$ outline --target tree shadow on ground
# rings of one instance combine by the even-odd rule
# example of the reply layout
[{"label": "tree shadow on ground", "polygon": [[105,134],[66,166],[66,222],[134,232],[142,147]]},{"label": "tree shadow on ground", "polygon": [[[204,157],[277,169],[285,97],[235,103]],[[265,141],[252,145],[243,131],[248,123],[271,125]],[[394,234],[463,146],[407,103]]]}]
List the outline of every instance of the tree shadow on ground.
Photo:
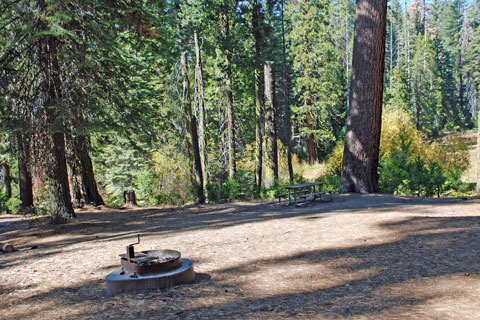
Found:
[{"label": "tree shadow on ground", "polygon": [[[260,271],[266,269],[303,262],[320,266],[337,261],[347,261],[333,266],[337,269],[338,284],[332,286],[316,289],[309,285],[308,281],[316,282],[304,274],[306,291],[301,288],[292,288],[293,292],[259,298],[247,298],[236,303],[258,306],[267,306],[268,311],[274,308],[281,309],[289,318],[305,314],[344,317],[372,316],[378,313],[398,309],[406,310],[431,300],[449,296],[461,295],[462,285],[468,286],[469,281],[477,293],[480,277],[480,263],[478,256],[480,245],[480,217],[436,218],[412,218],[396,223],[391,223],[380,225],[401,235],[401,240],[383,244],[357,246],[352,248],[309,251],[290,256],[271,259],[261,259],[255,262],[219,271],[222,280]],[[187,310],[193,314],[203,314],[229,308],[229,304],[212,306],[208,311],[203,308]],[[435,286],[427,287],[439,279],[456,282],[441,289]],[[461,313],[462,305],[451,307]],[[458,283],[458,279],[451,280],[452,275],[465,281]],[[323,276],[320,272],[312,278]],[[278,278],[279,282],[287,280]]]},{"label": "tree shadow on ground", "polygon": [[[0,230],[0,242],[15,238],[21,244],[15,248],[24,251],[36,246],[47,249],[29,256],[32,260],[64,251],[67,246],[87,241],[92,247],[99,243],[124,239],[128,242],[138,234],[160,236],[178,234],[205,229],[219,229],[243,224],[260,222],[276,219],[287,219],[300,216],[307,220],[314,219],[321,219],[328,215],[342,213],[354,213],[367,210],[371,213],[382,213],[392,210],[410,212],[412,207],[416,206],[417,213],[429,214],[429,206],[467,205],[479,200],[474,198],[469,201],[451,198],[442,198],[438,199],[405,197],[377,194],[362,195],[358,194],[335,195],[333,202],[315,202],[304,208],[292,206],[286,207],[280,206],[275,202],[230,203],[213,205],[192,205],[181,207],[156,208],[158,207],[143,208],[139,207],[126,211],[122,209],[101,208],[93,208],[87,211],[78,212],[78,222],[62,225],[53,225],[46,223],[45,218],[41,218],[42,223],[37,224],[31,223],[17,222],[23,228],[15,229],[10,226],[8,230]],[[15,255],[3,255],[0,267],[12,266],[21,262],[16,260]]]},{"label": "tree shadow on ground", "polygon": [[[0,229],[1,234],[0,240],[25,236],[30,237],[46,237],[54,235],[73,235],[71,240],[62,238],[61,241],[41,244],[45,246],[66,246],[77,242],[129,238],[139,233],[150,234],[169,234],[204,229],[219,229],[231,226],[277,219],[286,219],[299,216],[308,217],[320,214],[332,214],[340,212],[348,212],[353,213],[368,209],[372,212],[386,212],[394,208],[401,211],[410,211],[409,205],[443,206],[463,204],[467,205],[477,200],[465,201],[450,198],[430,199],[377,194],[364,195],[354,194],[335,195],[333,202],[315,202],[304,208],[291,206],[286,207],[280,206],[275,202],[256,202],[244,203],[240,202],[214,205],[192,205],[174,208],[163,208],[153,207],[145,208],[137,207],[127,211],[108,208],[77,212],[78,222],[62,225],[51,225],[46,223],[30,228],[17,229],[4,231]],[[428,209],[424,209],[422,213],[428,213]]]},{"label": "tree shadow on ground", "polygon": [[[57,306],[76,311],[65,315],[66,319],[119,317],[123,314],[133,318],[156,318],[161,314],[163,318],[221,319],[242,318],[253,318],[257,319],[310,317],[343,318],[375,318],[383,315],[392,318],[418,318],[413,311],[437,299],[452,299],[449,306],[462,319],[462,312],[468,311],[460,305],[455,305],[455,298],[477,292],[480,279],[480,262],[477,255],[480,245],[480,218],[468,216],[456,217],[408,217],[400,221],[384,223],[378,223],[378,227],[389,230],[398,237],[392,242],[360,245],[346,248],[305,251],[283,257],[263,258],[214,271],[209,275],[200,275],[196,283],[152,292],[124,294],[111,298],[105,296],[103,281],[92,281],[72,287],[64,287],[34,296],[21,303],[34,304],[51,298]],[[285,270],[301,264],[309,266],[310,273],[299,273],[298,277],[302,279],[295,287],[288,287],[290,279],[282,272],[277,275],[278,286],[286,284],[281,292],[266,292],[258,289],[253,281],[256,275],[277,270]],[[427,318],[441,318],[446,316],[440,313]],[[38,310],[33,315],[43,315],[46,310]]]}]

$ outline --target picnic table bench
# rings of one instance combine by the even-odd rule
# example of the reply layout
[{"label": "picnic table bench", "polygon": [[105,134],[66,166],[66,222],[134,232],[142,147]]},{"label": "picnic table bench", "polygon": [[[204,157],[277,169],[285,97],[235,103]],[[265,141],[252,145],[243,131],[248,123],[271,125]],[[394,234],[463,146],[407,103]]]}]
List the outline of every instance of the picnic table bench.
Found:
[{"label": "picnic table bench", "polygon": [[313,182],[294,185],[287,186],[283,187],[289,192],[276,195],[279,200],[279,204],[284,206],[294,204],[297,206],[305,206],[309,202],[316,200],[317,198],[323,201],[331,201],[333,191],[327,190],[322,191],[321,188],[324,183],[319,181],[317,182]]}]

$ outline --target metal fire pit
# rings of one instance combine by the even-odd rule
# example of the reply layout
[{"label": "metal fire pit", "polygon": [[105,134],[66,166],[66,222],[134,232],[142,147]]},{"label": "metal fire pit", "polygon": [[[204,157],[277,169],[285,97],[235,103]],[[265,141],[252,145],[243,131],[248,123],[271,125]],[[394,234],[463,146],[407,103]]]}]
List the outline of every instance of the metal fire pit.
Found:
[{"label": "metal fire pit", "polygon": [[136,253],[133,246],[140,243],[140,237],[138,234],[138,242],[127,246],[126,254],[121,254],[121,269],[113,272],[107,275],[107,294],[112,295],[125,292],[165,288],[184,283],[192,283],[195,279],[192,260],[182,259],[180,252],[173,250],[157,250],[143,251]]},{"label": "metal fire pit", "polygon": [[126,253],[121,255],[121,265],[125,271],[133,273],[134,272],[138,275],[150,275],[168,271],[172,269],[180,267],[182,263],[180,252],[173,250],[153,250],[149,251],[144,251],[137,253],[135,253],[133,257],[129,257]]}]

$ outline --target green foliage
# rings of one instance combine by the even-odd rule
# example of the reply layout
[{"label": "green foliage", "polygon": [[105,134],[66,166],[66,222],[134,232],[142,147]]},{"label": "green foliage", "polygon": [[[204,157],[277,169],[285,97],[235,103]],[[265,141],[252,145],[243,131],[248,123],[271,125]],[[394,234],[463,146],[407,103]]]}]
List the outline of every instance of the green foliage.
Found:
[{"label": "green foliage", "polygon": [[97,166],[101,168],[102,185],[108,195],[107,200],[110,205],[118,205],[123,203],[123,191],[130,189],[135,190],[139,205],[156,205],[163,204],[178,205],[186,203],[192,200],[190,168],[185,158],[180,154],[169,147],[152,153],[151,159],[149,159],[148,152],[127,144],[125,140],[118,139],[116,145],[107,145],[104,149],[102,155],[96,159]]},{"label": "green foliage", "polygon": [[480,21],[478,21],[479,25],[474,28],[472,41],[466,52],[465,61],[465,71],[468,79],[471,79],[473,87],[475,88],[475,96],[477,103],[477,112],[479,109],[480,101],[479,97],[480,87]]},{"label": "green foliage", "polygon": [[7,196],[7,194],[3,192],[0,192],[0,213],[5,212],[5,213],[9,213],[9,210],[6,203],[8,201]]},{"label": "green foliage", "polygon": [[321,177],[317,180],[324,182],[324,184],[322,187],[323,190],[331,190],[335,193],[338,193],[340,188],[341,177],[340,175],[332,174],[326,174]]},{"label": "green foliage", "polygon": [[393,74],[390,75],[391,86],[386,89],[386,98],[387,104],[389,108],[400,108],[404,110],[408,110],[409,106],[409,93],[407,81],[407,76],[405,71],[398,67],[393,70]]},{"label": "green foliage", "polygon": [[339,141],[329,156],[326,163],[326,168],[325,173],[328,175],[335,176],[339,176],[341,175],[342,167],[343,153],[344,149],[344,143],[343,141]]},{"label": "green foliage", "polygon": [[403,142],[400,150],[394,150],[389,157],[379,163],[379,187],[382,192],[389,193],[395,193],[399,185],[401,185],[404,181],[408,180],[409,172],[407,166],[407,161],[409,149],[408,145]]},{"label": "green foliage", "polygon": [[294,1],[288,2],[287,14],[292,23],[292,29],[289,38],[295,76],[294,90],[298,101],[292,108],[299,126],[300,134],[305,138],[313,133],[317,152],[321,157],[329,153],[339,135],[345,119],[345,93],[343,89],[343,73],[333,39],[333,28],[329,20],[331,13],[331,1],[317,0],[313,1]]},{"label": "green foliage", "polygon": [[21,202],[18,198],[14,197],[12,197],[6,201],[5,205],[9,211],[7,212],[16,213],[19,211]]},{"label": "green foliage", "polygon": [[420,134],[415,128],[413,122],[404,112],[398,110],[391,113],[386,113],[383,117],[381,147],[381,161],[379,167],[379,186],[382,191],[388,193],[422,196],[430,197],[434,195],[438,197],[451,190],[457,190],[464,186],[460,179],[461,175],[468,167],[468,155],[465,143],[457,137],[450,137],[441,144],[436,142],[428,144],[420,138]]},{"label": "green foliage", "polygon": [[[140,205],[179,204],[195,201],[192,185],[191,155],[182,100],[182,82],[178,66],[180,51],[187,51],[193,110],[197,109],[193,62],[193,29],[199,32],[204,75],[208,148],[211,176],[210,191],[214,201],[230,201],[251,196],[253,189],[255,122],[255,95],[251,1],[190,0],[180,1],[109,2],[82,0],[65,1],[48,0],[44,10],[38,1],[19,0],[2,3],[0,13],[0,131],[9,135],[1,141],[13,141],[18,131],[35,137],[35,157],[39,166],[45,150],[45,134],[50,128],[63,129],[73,136],[83,134],[92,136],[91,148],[97,180],[107,205],[122,204],[125,189],[134,189]],[[460,192],[466,188],[459,178],[467,165],[460,141],[444,141],[432,144],[424,141],[448,130],[462,129],[469,114],[479,110],[480,74],[480,7],[478,1],[462,2],[450,0],[427,1],[427,38],[415,1],[406,9],[399,0],[392,0],[388,11],[385,110],[394,115],[385,118],[382,129],[380,183],[384,192],[430,195]],[[320,179],[326,182],[326,188],[336,190],[341,172],[346,101],[349,82],[355,4],[353,0],[259,1],[264,18],[264,58],[274,60],[277,99],[280,107],[286,100],[292,108],[295,142],[298,153],[292,156],[296,183],[305,182],[301,176],[305,165],[300,162],[305,138],[313,132],[317,157],[328,155],[325,173]],[[45,57],[39,46],[48,36],[57,39],[61,101],[54,106],[59,115],[55,123],[45,123],[45,75],[39,68],[40,57]],[[238,174],[227,180],[225,170],[226,120],[226,85],[228,72],[232,80]],[[265,197],[273,197],[288,180],[286,148],[279,142],[279,180],[262,192]],[[280,22],[280,8],[286,6],[285,32],[287,44],[286,65],[288,96],[283,95],[282,29]],[[35,200],[37,213],[49,213],[48,190],[43,188]],[[285,133],[283,108],[278,108],[279,133]],[[470,109],[462,109],[463,102],[460,95],[465,86]],[[467,6],[468,18],[462,26],[462,5]],[[15,155],[11,147],[1,150],[3,154]],[[11,199],[10,207],[16,207],[15,201]]]},{"label": "green foliage", "polygon": [[209,200],[214,203],[232,201],[240,199],[246,199],[251,198],[254,192],[255,183],[254,178],[252,172],[243,170],[237,170],[236,174],[220,184],[216,185],[212,184],[207,185],[209,196]]},{"label": "green foliage", "polygon": [[429,36],[425,37],[418,33],[416,44],[416,51],[412,62],[414,86],[413,87],[413,108],[412,112],[417,128],[425,132],[431,137],[436,137],[442,128],[443,123],[440,120],[442,115],[447,118],[451,118],[451,109],[442,110],[442,102],[443,100],[441,80],[434,48]]}]

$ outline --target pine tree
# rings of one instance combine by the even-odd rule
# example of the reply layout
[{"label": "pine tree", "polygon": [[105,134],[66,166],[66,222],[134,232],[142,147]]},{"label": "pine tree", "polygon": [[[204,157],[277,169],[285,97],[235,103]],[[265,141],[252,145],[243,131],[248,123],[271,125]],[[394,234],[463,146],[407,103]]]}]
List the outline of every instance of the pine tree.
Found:
[{"label": "pine tree", "polygon": [[[134,127],[132,119],[138,120],[137,124],[148,121],[155,122],[144,103],[132,103],[139,95],[131,95],[132,91],[136,91],[144,98],[144,93],[136,88],[132,80],[135,63],[124,60],[128,46],[120,47],[118,40],[124,37],[122,31],[127,24],[134,27],[133,32],[142,33],[142,7],[131,11],[126,3],[113,3],[114,8],[94,1],[82,0],[68,2],[67,1],[20,1],[8,10],[2,12],[5,21],[15,21],[5,34],[6,46],[1,48],[2,71],[20,61],[14,73],[0,73],[9,88],[7,95],[13,99],[18,99],[23,106],[30,109],[32,122],[27,124],[35,136],[35,154],[41,154],[46,167],[49,180],[52,222],[62,223],[75,218],[70,199],[65,151],[65,135],[70,129],[89,128],[98,127],[101,122],[102,128],[123,123],[118,132],[127,132]],[[29,94],[17,97],[14,88],[29,88]],[[88,120],[83,123],[76,122],[74,116],[79,110]],[[85,99],[78,97],[92,97],[87,104]],[[147,134],[149,126],[144,126]],[[35,85],[28,85],[29,81]]]},{"label": "pine tree", "polygon": [[[442,7],[441,16],[441,21],[439,29],[439,39],[448,59],[445,59],[445,65],[452,74],[446,76],[449,88],[448,91],[452,93],[453,96],[449,99],[450,108],[462,114],[465,119],[466,113],[464,102],[464,87],[461,74],[462,64],[462,58],[460,52],[460,26],[459,22],[461,17],[456,1],[452,0],[447,0]],[[452,92],[451,86],[454,88]],[[461,124],[463,127],[463,120]]]},{"label": "pine tree", "polygon": [[292,23],[292,30],[289,36],[295,74],[295,89],[298,96],[300,106],[295,108],[296,117],[302,122],[301,133],[307,139],[307,148],[309,163],[315,162],[317,151],[323,156],[330,150],[342,126],[345,109],[346,105],[342,104],[343,86],[342,70],[338,60],[340,60],[335,51],[332,35],[332,28],[329,22],[330,8],[330,1],[305,1],[293,1],[289,3],[289,16]]},{"label": "pine tree", "polygon": [[423,35],[418,34],[416,44],[416,51],[412,65],[413,94],[414,118],[417,124],[417,128],[427,133],[433,137],[437,136],[442,128],[441,117],[446,115],[447,110],[442,110],[442,93],[441,80],[436,59],[436,54],[429,36],[427,35],[427,41],[425,47]]},{"label": "pine tree", "polygon": [[392,70],[393,72],[391,76],[390,83],[391,84],[390,88],[387,88],[386,96],[388,101],[388,106],[392,109],[402,109],[409,112],[410,102],[409,92],[408,88],[406,72],[398,66]]}]

